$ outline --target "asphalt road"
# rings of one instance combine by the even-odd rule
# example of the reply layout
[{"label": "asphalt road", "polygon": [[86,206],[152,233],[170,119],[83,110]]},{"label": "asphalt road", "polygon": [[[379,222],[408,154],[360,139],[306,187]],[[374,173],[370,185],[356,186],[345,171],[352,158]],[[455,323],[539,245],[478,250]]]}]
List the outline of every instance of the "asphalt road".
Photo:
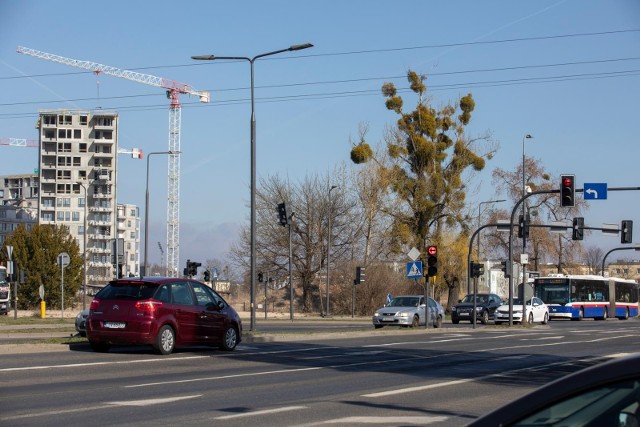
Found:
[{"label": "asphalt road", "polygon": [[413,329],[372,330],[332,333],[266,334],[241,344],[235,352],[229,353],[203,348],[183,348],[168,356],[157,356],[145,347],[116,347],[106,354],[92,352],[87,344],[38,348],[0,357],[1,402],[0,421],[1,426],[84,425],[152,426],[163,425],[292,426],[432,425],[437,426],[462,426],[492,409],[560,376],[610,357],[637,351],[640,344],[640,320],[610,321],[558,321],[532,328],[508,327],[453,327],[436,330]]}]

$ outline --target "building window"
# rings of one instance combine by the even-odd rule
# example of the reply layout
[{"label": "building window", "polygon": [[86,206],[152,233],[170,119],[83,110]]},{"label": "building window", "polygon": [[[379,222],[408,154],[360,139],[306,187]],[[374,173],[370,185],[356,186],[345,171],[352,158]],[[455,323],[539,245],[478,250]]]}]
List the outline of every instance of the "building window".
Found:
[{"label": "building window", "polygon": [[84,235],[85,229],[83,225],[79,226],[78,227],[78,235]]},{"label": "building window", "polygon": [[71,152],[71,143],[58,143],[58,152]]},{"label": "building window", "polygon": [[44,129],[43,132],[43,137],[46,139],[54,139],[55,137],[55,129]]},{"label": "building window", "polygon": [[79,121],[80,125],[87,125],[88,123],[88,116],[86,115],[80,115],[79,117]]},{"label": "building window", "polygon": [[112,126],[113,124],[113,118],[109,117],[97,117],[96,120],[96,126]]},{"label": "building window", "polygon": [[80,217],[80,215],[78,211],[73,211],[72,220],[75,221],[79,221]]},{"label": "building window", "polygon": [[57,173],[57,178],[60,180],[70,180],[71,178],[71,171],[69,170],[58,170]]},{"label": "building window", "polygon": [[43,115],[42,117],[44,125],[56,125],[56,116],[54,115]]},{"label": "building window", "polygon": [[58,139],[71,139],[72,137],[72,129],[58,129]]},{"label": "building window", "polygon": [[44,221],[48,221],[50,222],[54,220],[54,217],[52,212],[42,212],[42,220]]},{"label": "building window", "polygon": [[135,232],[131,231],[133,232],[130,232],[130,238],[135,239]]},{"label": "building window", "polygon": [[58,211],[57,214],[57,220],[59,221],[63,221],[64,219],[64,212],[62,211]]},{"label": "building window", "polygon": [[74,129],[73,132],[73,138],[76,139],[82,139],[81,129]]},{"label": "building window", "polygon": [[130,215],[131,217],[135,217],[136,215],[136,211],[135,209],[131,209],[130,211]]},{"label": "building window", "polygon": [[85,143],[80,143],[79,146],[79,152],[84,153],[88,152],[87,151],[87,144]]},{"label": "building window", "polygon": [[72,116],[70,115],[59,115],[58,118],[58,124],[61,125],[71,125],[72,123]]},{"label": "building window", "polygon": [[73,166],[77,167],[81,166],[81,158],[79,157],[73,157]]},{"label": "building window", "polygon": [[84,207],[86,203],[85,200],[87,200],[83,197],[79,198],[78,199],[78,207]]}]

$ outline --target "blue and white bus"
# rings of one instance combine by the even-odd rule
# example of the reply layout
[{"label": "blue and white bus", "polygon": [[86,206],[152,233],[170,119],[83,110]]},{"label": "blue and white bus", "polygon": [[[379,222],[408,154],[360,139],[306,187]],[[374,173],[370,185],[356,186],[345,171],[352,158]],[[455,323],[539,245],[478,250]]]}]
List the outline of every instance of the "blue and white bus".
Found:
[{"label": "blue and white bus", "polygon": [[639,299],[638,284],[632,280],[617,278],[605,278],[601,276],[589,275],[557,275],[539,277],[534,280],[534,295],[543,300],[549,307],[549,319],[563,319],[580,320],[584,318],[593,318],[599,320],[603,320],[609,317],[616,317],[622,320],[638,316]]}]

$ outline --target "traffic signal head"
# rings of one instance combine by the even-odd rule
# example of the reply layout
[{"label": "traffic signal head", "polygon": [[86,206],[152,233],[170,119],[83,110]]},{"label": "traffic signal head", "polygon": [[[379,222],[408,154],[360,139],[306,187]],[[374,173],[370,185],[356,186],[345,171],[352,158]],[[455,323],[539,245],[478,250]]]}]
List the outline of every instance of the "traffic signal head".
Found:
[{"label": "traffic signal head", "polygon": [[438,264],[437,257],[437,246],[432,245],[427,247],[427,252],[428,256],[427,261],[427,276],[432,277],[437,275],[437,268]]},{"label": "traffic signal head", "polygon": [[284,202],[281,203],[277,205],[277,210],[278,212],[280,225],[285,226],[288,224],[288,219],[286,210],[286,206]]},{"label": "traffic signal head", "polygon": [[624,244],[632,243],[632,235],[633,221],[629,220],[623,220],[621,224],[621,243]]},{"label": "traffic signal head", "polygon": [[207,282],[210,280],[210,274],[209,270],[205,270],[203,274],[204,281]]},{"label": "traffic signal head", "polygon": [[560,199],[562,207],[575,207],[575,175],[561,175]]},{"label": "traffic signal head", "polygon": [[584,218],[582,217],[577,217],[573,219],[572,241],[573,240],[583,240],[584,234],[583,230],[584,224]]},{"label": "traffic signal head", "polygon": [[519,238],[523,238],[523,236],[528,239],[529,235],[529,228],[530,216],[528,213],[525,215],[520,215],[519,217],[518,230],[518,236]]},{"label": "traffic signal head", "polygon": [[365,281],[365,268],[363,267],[356,267],[356,277],[354,282],[355,284],[359,284]]},{"label": "traffic signal head", "polygon": [[258,274],[258,280],[259,282],[263,282],[264,278],[263,274],[264,273],[260,272]]}]

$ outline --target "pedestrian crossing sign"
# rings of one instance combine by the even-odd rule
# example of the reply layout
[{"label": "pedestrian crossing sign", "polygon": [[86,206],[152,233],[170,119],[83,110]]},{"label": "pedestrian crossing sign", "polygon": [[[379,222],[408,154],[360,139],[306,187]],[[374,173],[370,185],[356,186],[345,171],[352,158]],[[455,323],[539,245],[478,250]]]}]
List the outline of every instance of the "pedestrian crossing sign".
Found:
[{"label": "pedestrian crossing sign", "polygon": [[422,262],[420,261],[413,261],[407,263],[407,278],[419,278],[423,277],[423,269]]}]

